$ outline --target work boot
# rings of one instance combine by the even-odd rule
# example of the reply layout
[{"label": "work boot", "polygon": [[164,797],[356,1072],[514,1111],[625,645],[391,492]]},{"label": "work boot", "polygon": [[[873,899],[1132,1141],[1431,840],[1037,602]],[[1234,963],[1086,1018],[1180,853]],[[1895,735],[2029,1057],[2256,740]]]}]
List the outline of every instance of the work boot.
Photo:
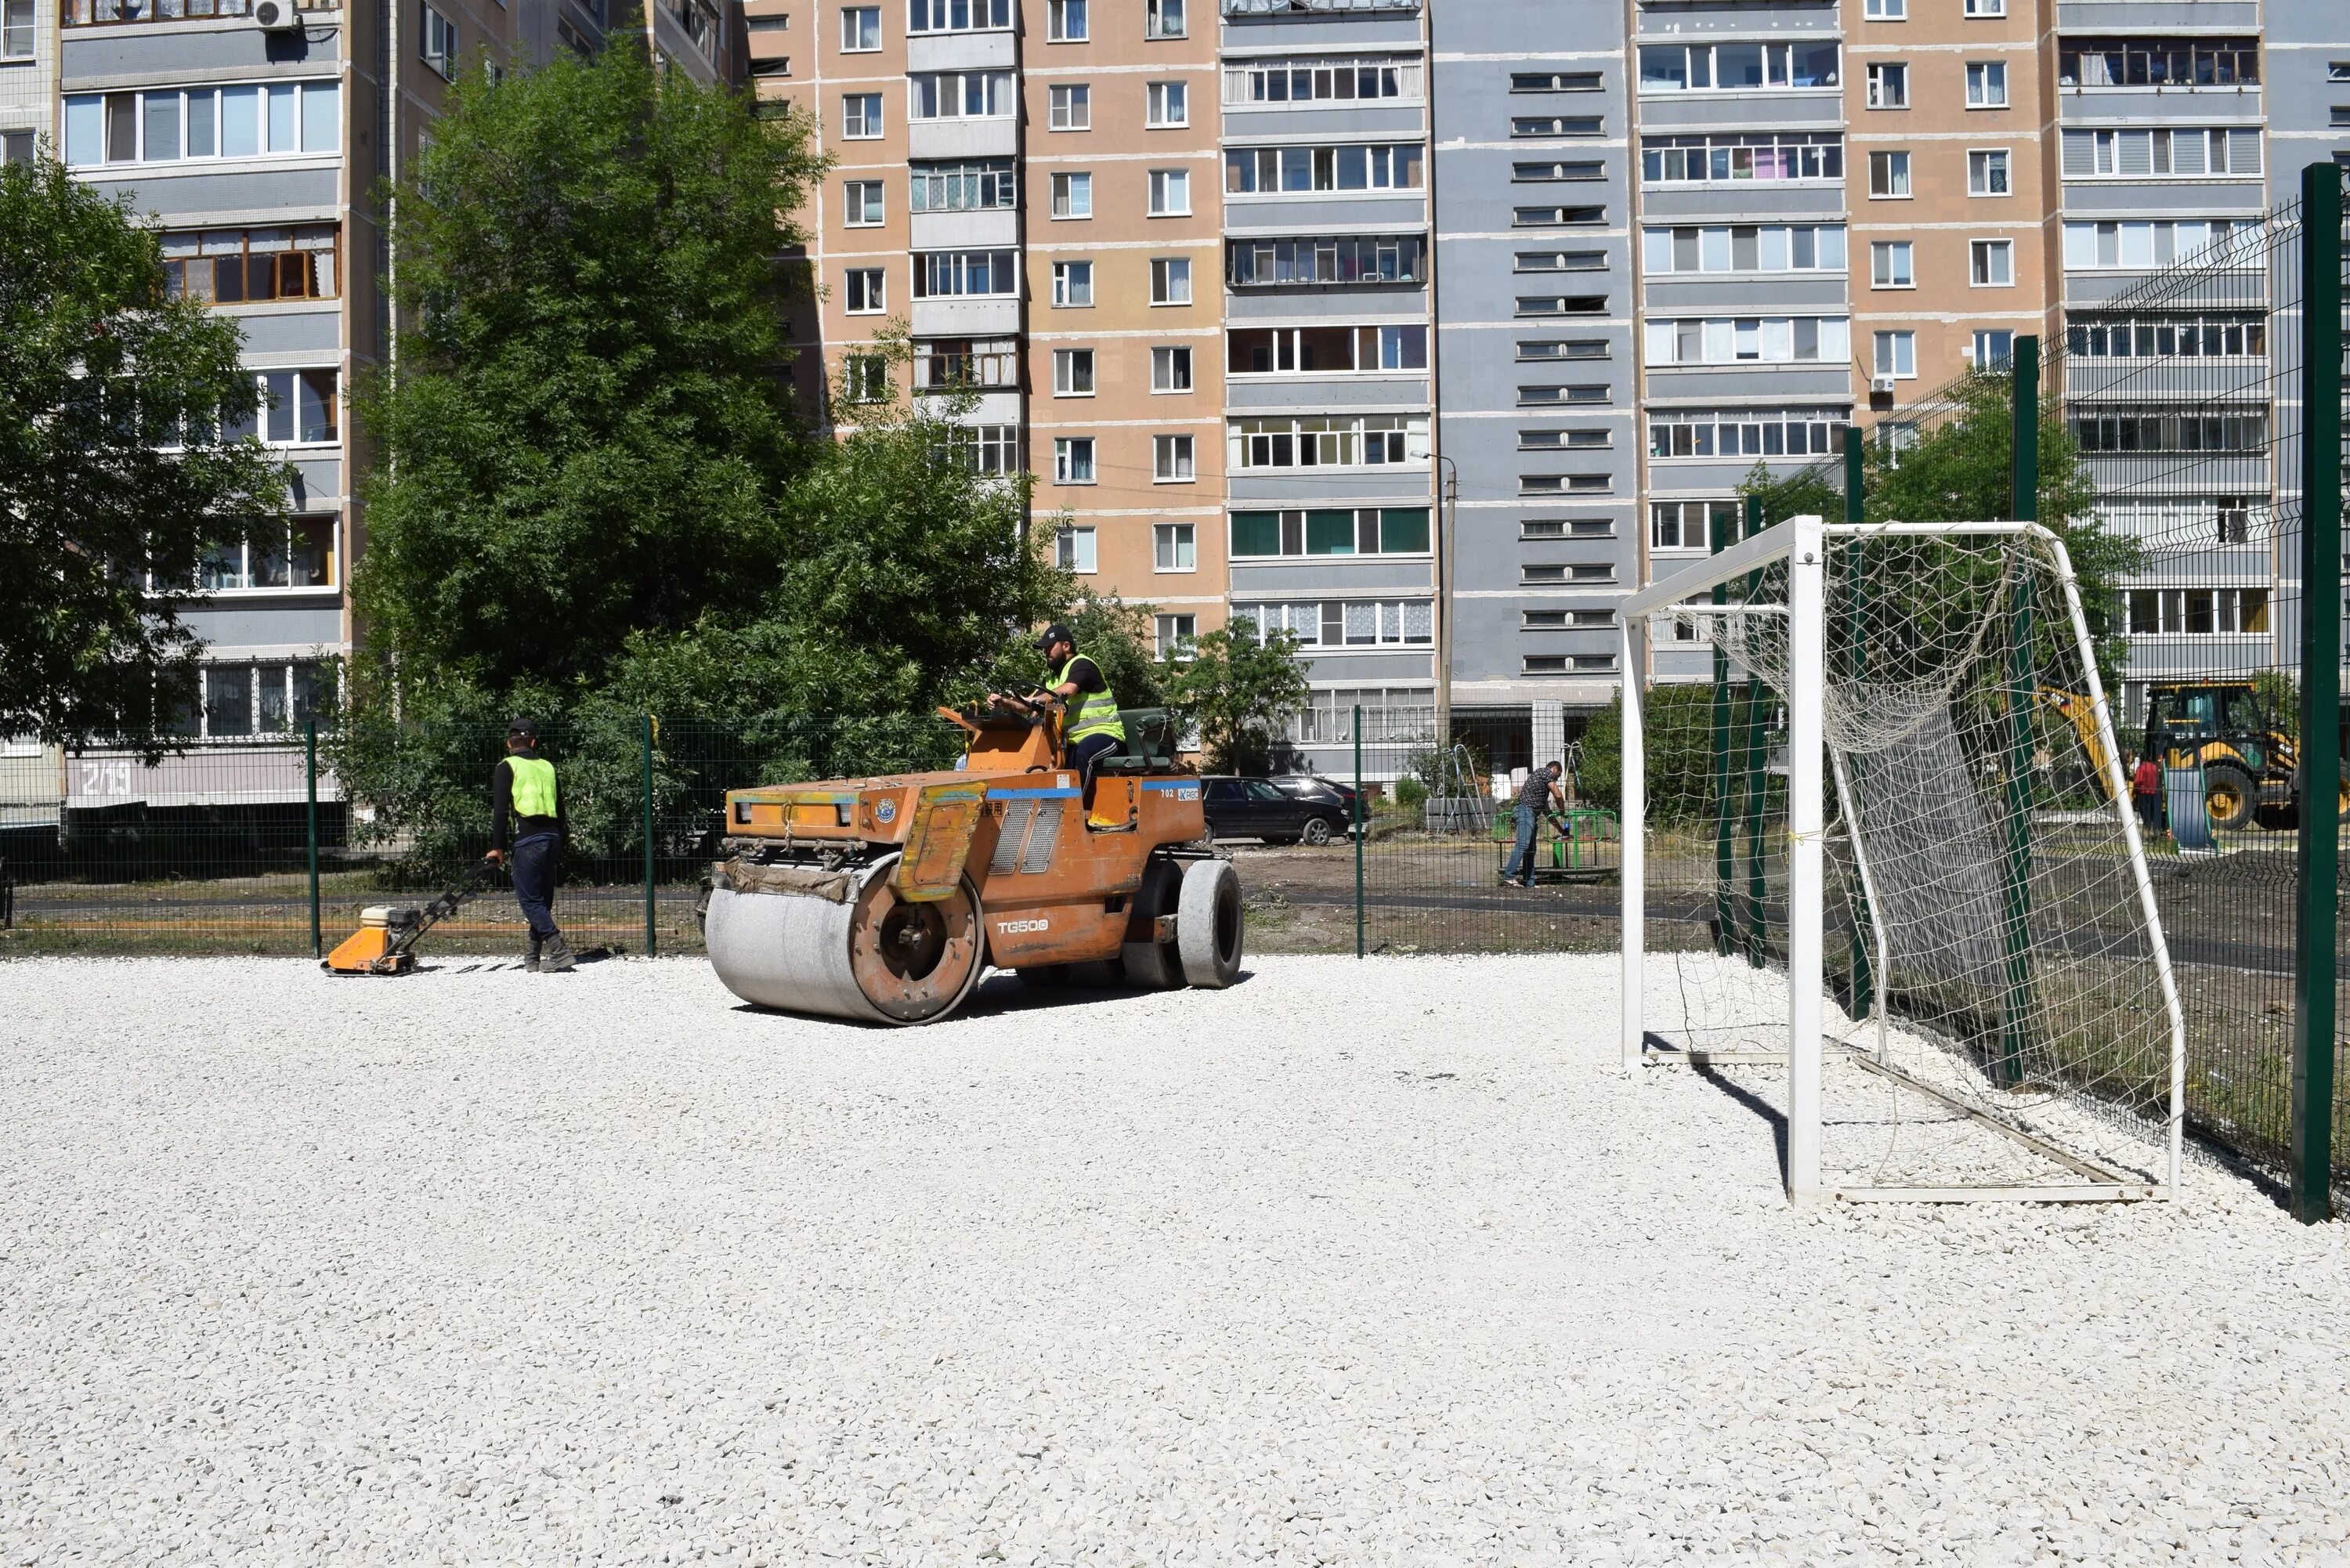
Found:
[{"label": "work boot", "polygon": [[535,935],[528,941],[525,958],[525,968],[527,972],[536,973],[542,971],[542,940]]},{"label": "work boot", "polygon": [[559,933],[547,939],[545,944],[541,969],[546,972],[570,972],[576,966],[576,959],[564,938]]}]

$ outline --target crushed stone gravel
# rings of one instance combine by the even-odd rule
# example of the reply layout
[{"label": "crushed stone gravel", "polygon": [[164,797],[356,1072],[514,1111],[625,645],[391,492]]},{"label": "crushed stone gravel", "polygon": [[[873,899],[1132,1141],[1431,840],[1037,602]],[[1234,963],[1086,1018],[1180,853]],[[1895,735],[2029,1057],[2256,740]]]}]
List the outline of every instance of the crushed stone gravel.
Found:
[{"label": "crushed stone gravel", "polygon": [[900,1033],[739,1009],[700,961],[605,962],[562,978],[454,961],[400,981],[337,980],[282,961],[21,961],[0,965],[0,1563],[2350,1563],[2350,1366],[2339,1308],[2350,1281],[2338,1228],[2295,1226],[2263,1189],[2207,1167],[2168,1205],[1786,1208],[1762,1085],[1616,1070],[1613,959],[1263,959],[1230,992],[1051,997],[993,978],[959,1019]]}]

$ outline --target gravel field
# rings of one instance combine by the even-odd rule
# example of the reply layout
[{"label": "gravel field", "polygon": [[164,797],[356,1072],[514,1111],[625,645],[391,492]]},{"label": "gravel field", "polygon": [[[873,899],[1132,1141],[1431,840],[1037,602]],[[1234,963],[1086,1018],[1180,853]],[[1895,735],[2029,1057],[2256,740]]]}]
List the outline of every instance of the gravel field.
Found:
[{"label": "gravel field", "polygon": [[0,968],[0,1563],[2350,1563],[2350,1275],[2336,1230],[2298,1228],[2262,1191],[2207,1167],[2170,1205],[1787,1210],[1760,1099],[1689,1073],[1615,1071],[1613,959],[1272,959],[1231,992],[1038,1000],[998,977],[955,1022],[891,1033],[739,1011],[700,961],[603,963],[561,978],[458,961],[403,981],[332,980],[287,961],[22,961]]}]

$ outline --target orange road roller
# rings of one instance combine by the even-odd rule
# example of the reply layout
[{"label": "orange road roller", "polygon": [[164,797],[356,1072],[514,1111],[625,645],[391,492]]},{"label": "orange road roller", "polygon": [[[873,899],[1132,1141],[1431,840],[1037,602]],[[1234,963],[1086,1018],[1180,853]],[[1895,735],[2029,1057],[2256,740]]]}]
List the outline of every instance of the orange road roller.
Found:
[{"label": "orange road roller", "polygon": [[1200,777],[1173,758],[1173,727],[1159,710],[1126,711],[1127,747],[1097,758],[1082,775],[1066,765],[1056,712],[1026,704],[1014,710],[939,711],[968,732],[962,767],[951,771],[776,785],[728,793],[723,858],[712,864],[702,919],[707,950],[719,979],[735,994],[758,1006],[889,1024],[931,1023],[953,1012],[990,967],[1014,970],[1028,983],[1223,988],[1236,977],[1243,955],[1243,902],[1233,869],[1205,849]]}]

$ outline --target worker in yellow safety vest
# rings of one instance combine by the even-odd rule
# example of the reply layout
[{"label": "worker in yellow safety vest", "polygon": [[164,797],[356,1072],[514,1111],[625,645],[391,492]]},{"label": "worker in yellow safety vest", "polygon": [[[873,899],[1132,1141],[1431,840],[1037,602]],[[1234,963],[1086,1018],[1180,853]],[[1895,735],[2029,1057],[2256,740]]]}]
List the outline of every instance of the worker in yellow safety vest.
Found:
[{"label": "worker in yellow safety vest", "polygon": [[518,717],[509,723],[505,742],[508,755],[494,767],[492,783],[493,845],[486,858],[510,869],[518,905],[530,930],[525,967],[530,971],[568,972],[577,962],[554,919],[550,909],[558,877],[564,818],[554,766],[537,754],[538,737],[534,721]]},{"label": "worker in yellow safety vest", "polygon": [[[1097,755],[1123,749],[1127,738],[1117,699],[1095,661],[1076,652],[1074,634],[1066,625],[1055,623],[1041,635],[1036,647],[1045,654],[1049,672],[1047,684],[1035,696],[1062,705],[1065,714],[1063,738],[1066,765],[1081,775]],[[990,701],[1000,706],[1014,706],[1010,699],[990,692]]]}]

